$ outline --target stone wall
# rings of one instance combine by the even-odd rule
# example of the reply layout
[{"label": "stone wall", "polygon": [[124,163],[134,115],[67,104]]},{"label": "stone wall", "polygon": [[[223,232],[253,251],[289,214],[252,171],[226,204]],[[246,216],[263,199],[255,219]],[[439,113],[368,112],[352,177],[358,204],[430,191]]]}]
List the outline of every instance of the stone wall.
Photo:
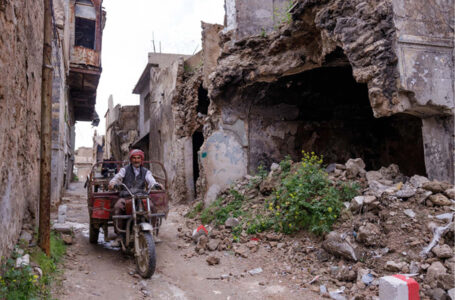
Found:
[{"label": "stone wall", "polygon": [[16,242],[20,232],[24,216],[37,216],[39,193],[40,116],[42,48],[43,38],[43,18],[44,10],[42,1],[29,1],[0,1],[0,70],[0,134],[0,230],[2,238],[0,240],[0,256],[7,255]]}]

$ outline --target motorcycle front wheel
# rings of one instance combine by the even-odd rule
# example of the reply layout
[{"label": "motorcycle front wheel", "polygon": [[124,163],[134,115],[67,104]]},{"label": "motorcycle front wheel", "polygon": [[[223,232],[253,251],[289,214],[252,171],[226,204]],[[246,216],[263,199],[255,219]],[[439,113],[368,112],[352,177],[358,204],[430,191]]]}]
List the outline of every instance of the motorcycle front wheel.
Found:
[{"label": "motorcycle front wheel", "polygon": [[154,239],[150,232],[140,232],[139,235],[138,242],[139,254],[136,258],[136,265],[138,273],[144,278],[150,278],[154,274],[156,265],[156,255]]}]

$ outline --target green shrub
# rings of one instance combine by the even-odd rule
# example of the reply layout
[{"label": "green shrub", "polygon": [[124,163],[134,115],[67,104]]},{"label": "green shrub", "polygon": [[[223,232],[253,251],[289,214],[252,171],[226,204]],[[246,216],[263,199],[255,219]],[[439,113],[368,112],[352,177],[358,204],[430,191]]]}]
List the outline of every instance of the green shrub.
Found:
[{"label": "green shrub", "polygon": [[303,156],[301,162],[282,179],[282,183],[277,189],[268,208],[273,214],[275,230],[281,231],[285,233],[291,233],[306,228],[317,234],[329,231],[332,225],[339,216],[343,206],[343,201],[357,193],[359,188],[355,185],[344,185],[340,188],[335,187],[329,179],[326,172],[322,167],[323,158],[311,153],[307,153],[303,151]]}]

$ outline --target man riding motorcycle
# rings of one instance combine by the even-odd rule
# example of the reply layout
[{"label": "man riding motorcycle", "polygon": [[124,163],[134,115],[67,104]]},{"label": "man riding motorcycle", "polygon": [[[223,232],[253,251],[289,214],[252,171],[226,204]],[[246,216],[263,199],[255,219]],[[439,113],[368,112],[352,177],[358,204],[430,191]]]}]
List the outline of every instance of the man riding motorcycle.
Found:
[{"label": "man riding motorcycle", "polygon": [[[142,164],[144,160],[144,152],[138,149],[134,149],[129,152],[130,163],[128,166],[121,168],[117,174],[110,180],[108,188],[110,190],[114,189],[114,186],[123,182],[133,193],[141,192],[145,191],[146,183],[148,187],[153,187],[159,189],[163,189],[163,186],[155,180],[151,171],[143,167]],[[130,194],[126,191],[121,191],[119,195],[120,197],[114,206],[114,215],[120,215],[125,213],[125,207],[126,199]],[[123,222],[119,222],[119,226],[122,230],[124,227]]]}]

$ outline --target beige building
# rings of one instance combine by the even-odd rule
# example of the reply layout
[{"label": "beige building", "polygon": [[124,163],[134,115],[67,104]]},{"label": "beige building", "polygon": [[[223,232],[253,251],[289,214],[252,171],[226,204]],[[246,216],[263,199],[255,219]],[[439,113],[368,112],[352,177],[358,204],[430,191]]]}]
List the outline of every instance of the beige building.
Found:
[{"label": "beige building", "polygon": [[86,179],[89,175],[91,171],[94,162],[93,157],[93,148],[87,147],[79,147],[75,152],[74,169],[74,173],[77,177],[79,182],[85,182]]}]

